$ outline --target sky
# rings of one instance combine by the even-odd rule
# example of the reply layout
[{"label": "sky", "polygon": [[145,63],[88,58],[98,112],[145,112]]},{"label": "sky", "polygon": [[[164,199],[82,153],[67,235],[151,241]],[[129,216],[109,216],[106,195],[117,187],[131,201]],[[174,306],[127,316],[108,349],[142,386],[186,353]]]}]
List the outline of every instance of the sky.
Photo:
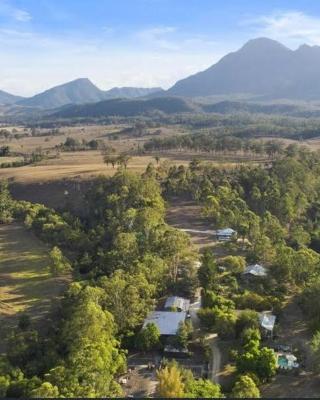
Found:
[{"label": "sky", "polygon": [[178,80],[211,66],[227,53],[238,50],[246,41],[258,37],[268,37],[279,41],[293,49],[304,43],[311,45],[320,45],[320,0],[315,0],[145,0],[0,0],[0,89],[18,95],[29,96],[59,84],[85,76],[103,90],[118,86],[161,87],[168,88]]}]

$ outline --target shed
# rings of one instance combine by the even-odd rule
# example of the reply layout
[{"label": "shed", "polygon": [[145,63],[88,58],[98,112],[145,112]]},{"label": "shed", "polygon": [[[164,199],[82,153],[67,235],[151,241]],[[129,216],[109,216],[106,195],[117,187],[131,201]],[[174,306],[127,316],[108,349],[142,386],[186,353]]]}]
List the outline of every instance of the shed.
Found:
[{"label": "shed", "polygon": [[172,296],[167,298],[164,308],[166,309],[175,308],[177,311],[182,312],[180,311],[188,312],[190,305],[190,300],[180,297],[176,296]]},{"label": "shed", "polygon": [[225,229],[220,229],[216,231],[216,236],[219,241],[227,241],[231,239],[232,237],[236,236],[237,232],[231,228],[223,228]]},{"label": "shed", "polygon": [[262,312],[264,313],[260,313],[259,318],[260,324],[262,328],[271,333],[273,332],[274,327],[276,319],[276,316],[268,312]]},{"label": "shed", "polygon": [[267,275],[267,271],[265,267],[259,264],[253,264],[255,265],[250,265],[246,267],[245,271],[242,273],[245,275],[249,275],[257,277],[264,277]]}]

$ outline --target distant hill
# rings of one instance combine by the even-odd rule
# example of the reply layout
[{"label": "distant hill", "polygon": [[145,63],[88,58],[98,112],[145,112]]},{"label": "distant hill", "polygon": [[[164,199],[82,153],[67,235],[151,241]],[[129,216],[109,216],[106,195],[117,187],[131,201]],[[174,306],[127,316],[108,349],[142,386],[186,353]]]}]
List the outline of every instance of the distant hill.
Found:
[{"label": "distant hill", "polygon": [[104,92],[97,88],[88,78],[81,78],[52,88],[44,92],[18,102],[19,105],[31,107],[39,107],[45,109],[54,109],[69,104],[80,104],[101,101],[104,97]]},{"label": "distant hill", "polygon": [[291,104],[261,104],[244,102],[230,101],[223,101],[212,104],[208,104],[202,105],[203,111],[210,113],[214,113],[227,114],[247,112],[248,113],[274,114],[279,114],[283,115],[286,114],[290,115],[295,113],[301,111],[301,107]]},{"label": "distant hill", "polygon": [[116,87],[104,92],[104,95],[105,99],[124,98],[134,98],[152,95],[151,94],[164,92],[163,88],[158,87],[150,88],[125,87]]},{"label": "distant hill", "polygon": [[11,104],[16,103],[21,106],[34,107],[38,107],[44,109],[53,109],[62,107],[71,104],[80,104],[95,103],[103,100],[117,98],[135,98],[161,92],[164,89],[158,88],[141,88],[129,87],[113,88],[107,91],[101,90],[96,86],[87,78],[81,78],[49,89],[30,98],[28,98],[18,101],[20,99],[13,100]]},{"label": "distant hill", "polygon": [[92,118],[110,116],[121,116],[126,117],[144,114],[148,112],[156,111],[160,111],[168,114],[177,113],[191,112],[195,110],[195,107],[189,102],[184,99],[178,98],[163,97],[161,98],[156,98],[148,100],[132,99],[119,99],[107,100],[92,104],[69,106],[62,109],[52,114],[53,117],[64,118],[89,117]]},{"label": "distant hill", "polygon": [[4,91],[0,90],[0,104],[4,105],[13,104],[22,99],[23,99],[22,97],[13,95]]},{"label": "distant hill", "polygon": [[303,45],[294,51],[271,39],[261,38],[249,41],[239,50],[225,56],[217,63],[206,70],[179,81],[167,91],[166,95],[172,95],[192,97],[200,96],[221,95],[248,94],[265,99],[285,98],[292,99],[320,99],[320,46]]}]

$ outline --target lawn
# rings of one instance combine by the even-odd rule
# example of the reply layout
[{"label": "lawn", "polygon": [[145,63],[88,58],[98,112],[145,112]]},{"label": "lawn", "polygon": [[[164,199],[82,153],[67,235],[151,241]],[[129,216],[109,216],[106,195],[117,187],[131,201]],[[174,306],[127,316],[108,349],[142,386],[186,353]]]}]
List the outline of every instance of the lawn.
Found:
[{"label": "lawn", "polygon": [[49,260],[48,253],[50,249],[22,226],[18,224],[13,224],[9,225],[0,225],[0,338],[5,333],[3,331],[17,323],[18,318],[21,313],[27,313],[36,324],[45,316],[50,308],[53,299],[56,299],[66,287],[67,283],[71,278],[67,276],[55,278],[50,275],[49,268]]}]

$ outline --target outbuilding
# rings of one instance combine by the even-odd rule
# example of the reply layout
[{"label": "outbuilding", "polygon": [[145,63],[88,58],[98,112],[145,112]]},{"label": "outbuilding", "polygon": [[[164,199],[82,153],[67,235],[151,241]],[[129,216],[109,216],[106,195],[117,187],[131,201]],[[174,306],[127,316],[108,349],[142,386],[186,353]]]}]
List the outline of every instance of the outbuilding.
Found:
[{"label": "outbuilding", "polygon": [[220,229],[216,231],[216,236],[218,241],[228,241],[232,239],[234,237],[236,237],[237,233],[236,231],[231,228],[223,228],[225,229]]},{"label": "outbuilding", "polygon": [[265,267],[259,264],[253,264],[255,265],[250,265],[246,267],[245,272],[244,270],[243,275],[249,276],[260,277],[264,277],[267,275],[267,271]]},{"label": "outbuilding", "polygon": [[260,325],[264,334],[267,336],[273,336],[273,332],[276,320],[276,316],[274,315],[270,312],[261,312],[259,316]]},{"label": "outbuilding", "polygon": [[165,307],[164,305],[165,310],[168,310],[172,309],[179,312],[183,312],[181,311],[188,312],[189,310],[190,304],[190,300],[181,297],[175,296],[170,296],[172,297],[168,297],[165,303]]}]

